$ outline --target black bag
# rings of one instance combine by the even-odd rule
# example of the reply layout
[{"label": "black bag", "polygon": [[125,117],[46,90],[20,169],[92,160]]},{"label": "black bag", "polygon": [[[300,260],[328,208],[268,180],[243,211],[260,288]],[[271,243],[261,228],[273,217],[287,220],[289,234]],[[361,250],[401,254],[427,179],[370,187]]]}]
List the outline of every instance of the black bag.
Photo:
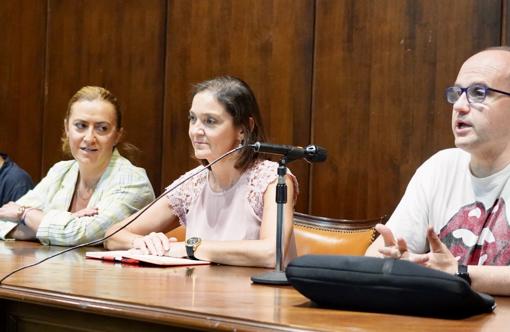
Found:
[{"label": "black bag", "polygon": [[293,259],[286,268],[286,274],[289,281],[299,292],[320,306],[333,307],[347,310],[391,313],[449,318],[462,318],[477,314],[491,312],[496,307],[494,298],[488,295],[475,292],[465,280],[441,271],[431,269],[407,261],[394,259],[357,256],[342,256],[306,255]]}]

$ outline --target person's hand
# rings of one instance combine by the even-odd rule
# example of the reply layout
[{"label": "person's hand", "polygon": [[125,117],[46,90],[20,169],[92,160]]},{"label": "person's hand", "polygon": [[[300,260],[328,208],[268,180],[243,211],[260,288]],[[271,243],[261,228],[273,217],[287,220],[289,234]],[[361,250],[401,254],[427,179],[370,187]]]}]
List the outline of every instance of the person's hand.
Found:
[{"label": "person's hand", "polygon": [[383,256],[390,258],[400,259],[401,258],[406,258],[408,255],[407,244],[405,240],[401,238],[397,239],[394,236],[391,230],[386,226],[382,224],[377,224],[375,227],[376,231],[380,233],[384,241],[385,247],[378,250]]},{"label": "person's hand", "polygon": [[133,241],[132,250],[134,252],[142,254],[156,255],[159,256],[167,255],[170,248],[170,242],[177,242],[176,238],[167,238],[165,234],[160,232],[151,232],[150,234],[142,237],[137,238]]},{"label": "person's hand", "polygon": [[19,222],[21,217],[20,213],[20,209],[22,206],[17,204],[13,202],[9,202],[5,204],[0,208],[0,219],[6,220],[8,221]]},{"label": "person's hand", "polygon": [[179,258],[187,257],[186,247],[184,242],[176,242],[177,240],[176,238],[172,238],[170,239],[176,241],[171,243],[170,249],[167,253],[167,256]]},{"label": "person's hand", "polygon": [[453,255],[444,243],[442,243],[438,236],[434,231],[432,227],[429,227],[427,231],[427,238],[429,243],[430,249],[428,253],[420,255],[413,255],[410,260],[414,262],[425,266],[431,268],[452,274],[456,273],[458,270],[458,261]]},{"label": "person's hand", "polygon": [[402,238],[395,238],[391,230],[386,226],[382,224],[377,224],[375,228],[382,236],[386,247],[381,248],[378,250],[384,257],[398,259],[403,259],[412,261],[419,264],[424,264],[428,260],[428,256],[414,254],[408,251],[407,242]]},{"label": "person's hand", "polygon": [[73,213],[73,216],[80,218],[81,217],[90,216],[94,216],[98,214],[98,208],[96,207],[94,208],[85,208],[81,210],[77,211]]}]

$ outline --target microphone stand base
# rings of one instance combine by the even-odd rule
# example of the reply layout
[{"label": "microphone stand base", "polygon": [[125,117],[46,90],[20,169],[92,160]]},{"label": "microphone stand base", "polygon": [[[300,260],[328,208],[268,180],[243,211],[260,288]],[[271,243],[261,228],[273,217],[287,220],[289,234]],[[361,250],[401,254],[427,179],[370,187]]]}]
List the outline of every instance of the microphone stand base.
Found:
[{"label": "microphone stand base", "polygon": [[285,272],[281,271],[272,271],[266,273],[255,276],[252,276],[251,279],[253,283],[261,284],[276,285],[290,285],[286,277]]}]

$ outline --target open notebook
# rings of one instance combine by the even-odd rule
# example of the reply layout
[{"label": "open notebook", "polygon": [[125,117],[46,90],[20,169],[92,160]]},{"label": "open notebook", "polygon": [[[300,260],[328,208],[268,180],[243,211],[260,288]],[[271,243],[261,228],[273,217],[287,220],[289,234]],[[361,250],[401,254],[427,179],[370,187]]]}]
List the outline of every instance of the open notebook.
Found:
[{"label": "open notebook", "polygon": [[197,260],[193,260],[182,258],[177,258],[165,256],[145,255],[132,253],[129,251],[90,251],[86,253],[86,258],[105,260],[108,261],[125,263],[130,264],[149,264],[161,266],[175,266],[198,265],[210,264],[210,262]]}]

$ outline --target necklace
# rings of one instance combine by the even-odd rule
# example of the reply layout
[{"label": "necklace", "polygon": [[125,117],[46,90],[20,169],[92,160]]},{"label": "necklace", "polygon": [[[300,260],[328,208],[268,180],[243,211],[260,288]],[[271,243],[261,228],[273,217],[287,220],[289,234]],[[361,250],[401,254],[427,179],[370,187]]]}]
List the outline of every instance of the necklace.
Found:
[{"label": "necklace", "polygon": [[94,192],[97,185],[97,182],[93,187],[89,188],[86,188],[82,190],[80,190],[80,186],[76,189],[76,193],[77,197],[83,201],[89,201]]}]

